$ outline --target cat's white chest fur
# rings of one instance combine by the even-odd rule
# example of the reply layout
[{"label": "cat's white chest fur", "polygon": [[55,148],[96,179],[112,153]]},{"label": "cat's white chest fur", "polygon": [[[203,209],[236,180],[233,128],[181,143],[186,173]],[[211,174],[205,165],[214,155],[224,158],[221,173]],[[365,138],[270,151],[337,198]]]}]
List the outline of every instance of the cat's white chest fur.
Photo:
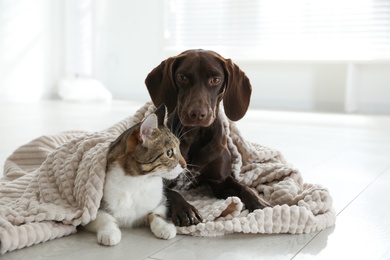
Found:
[{"label": "cat's white chest fur", "polygon": [[125,174],[121,167],[115,165],[107,174],[104,190],[104,200],[108,205],[110,212],[116,219],[119,227],[132,227],[142,225],[151,211],[163,202],[163,185],[161,177],[151,176],[146,175],[142,176],[130,176]]}]

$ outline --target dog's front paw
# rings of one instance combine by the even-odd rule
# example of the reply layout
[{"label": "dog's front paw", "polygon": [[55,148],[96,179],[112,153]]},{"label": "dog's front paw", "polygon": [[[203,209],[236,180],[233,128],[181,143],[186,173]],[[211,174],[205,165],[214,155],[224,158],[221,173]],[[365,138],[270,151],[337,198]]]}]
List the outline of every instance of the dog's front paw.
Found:
[{"label": "dog's front paw", "polygon": [[252,188],[245,186],[244,190],[242,191],[241,198],[246,208],[250,211],[248,212],[252,212],[257,209],[262,209],[266,207],[270,207],[271,206],[268,202],[261,198],[252,190]]},{"label": "dog's front paw", "polygon": [[188,203],[184,201],[185,202],[181,204],[171,205],[171,215],[173,223],[177,226],[185,226],[196,225],[202,222],[203,222],[203,218],[199,212],[195,207]]},{"label": "dog's front paw", "polygon": [[175,237],[176,235],[176,228],[172,223],[168,223],[165,221],[161,219],[157,218],[155,218],[153,222],[152,222],[150,226],[151,230],[153,233],[157,238],[166,239],[171,239]]},{"label": "dog's front paw", "polygon": [[104,229],[106,230],[99,231],[97,235],[97,239],[99,243],[108,246],[113,246],[119,243],[121,239],[121,231],[118,229]]}]

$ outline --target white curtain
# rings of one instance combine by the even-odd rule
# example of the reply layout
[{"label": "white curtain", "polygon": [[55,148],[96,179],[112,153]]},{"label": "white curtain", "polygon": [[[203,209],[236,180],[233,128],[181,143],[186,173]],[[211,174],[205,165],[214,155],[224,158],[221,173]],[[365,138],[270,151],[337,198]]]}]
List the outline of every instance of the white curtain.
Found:
[{"label": "white curtain", "polygon": [[192,48],[205,48],[218,50],[230,55],[238,55],[246,59],[277,60],[381,60],[390,59],[390,0],[244,0],[199,0],[195,1],[177,0],[165,0],[165,29],[164,36],[166,49],[176,51]]}]

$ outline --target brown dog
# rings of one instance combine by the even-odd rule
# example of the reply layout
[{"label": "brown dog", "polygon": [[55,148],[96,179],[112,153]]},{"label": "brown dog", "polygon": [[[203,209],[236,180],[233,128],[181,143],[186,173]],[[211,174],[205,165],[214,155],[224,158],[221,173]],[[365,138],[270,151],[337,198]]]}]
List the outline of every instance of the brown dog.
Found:
[{"label": "brown dog", "polygon": [[[145,82],[152,100],[156,107],[164,103],[168,107],[169,117],[168,121],[172,129],[179,129],[185,136],[180,136],[181,142],[181,152],[188,164],[194,166],[199,173],[197,183],[207,183],[217,198],[226,198],[230,196],[238,196],[250,211],[264,207],[256,193],[248,187],[237,182],[231,175],[231,156],[227,146],[227,141],[222,124],[218,118],[219,103],[223,100],[224,111],[227,117],[235,122],[245,115],[249,105],[251,93],[251,87],[249,79],[230,59],[225,59],[215,52],[202,50],[188,50],[177,56],[169,58],[163,62],[149,73]],[[180,226],[187,226],[201,222],[202,218],[196,208],[186,202],[180,194],[167,188],[166,193],[173,222]]]}]

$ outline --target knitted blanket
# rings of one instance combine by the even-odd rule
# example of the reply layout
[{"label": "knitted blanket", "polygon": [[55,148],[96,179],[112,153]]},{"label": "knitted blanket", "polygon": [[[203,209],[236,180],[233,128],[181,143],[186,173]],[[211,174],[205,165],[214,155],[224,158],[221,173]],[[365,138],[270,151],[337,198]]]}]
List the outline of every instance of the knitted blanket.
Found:
[{"label": "knitted blanket", "polygon": [[[83,132],[67,132],[54,136],[42,136],[19,148],[5,161],[4,176],[0,181],[0,254],[75,233],[77,225],[85,225],[95,218],[103,195],[107,151],[110,143],[128,128],[139,122],[156,108],[151,103],[147,103],[132,116],[100,132],[91,133]],[[289,233],[293,234],[315,232],[335,224],[335,212],[332,207],[332,200],[327,189],[319,185],[304,183],[300,172],[288,164],[279,152],[245,140],[240,133],[235,124],[227,119],[221,107],[220,118],[223,122],[228,138],[228,145],[233,157],[233,174],[236,179],[258,191],[260,196],[272,206],[249,213],[237,196],[221,200],[214,198],[206,187],[200,187],[195,190],[180,190],[187,200],[199,209],[205,221],[197,225],[177,228],[179,234],[202,236],[215,236],[238,232],[249,233]]]}]

